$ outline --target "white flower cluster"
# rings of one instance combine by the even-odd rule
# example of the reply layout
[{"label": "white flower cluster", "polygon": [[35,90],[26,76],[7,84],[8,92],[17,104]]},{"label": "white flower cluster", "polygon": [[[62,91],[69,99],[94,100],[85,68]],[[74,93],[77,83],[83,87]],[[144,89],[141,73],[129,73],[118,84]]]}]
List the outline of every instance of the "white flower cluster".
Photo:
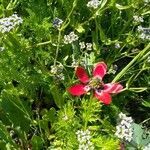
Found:
[{"label": "white flower cluster", "polygon": [[137,16],[133,16],[134,21],[137,23],[144,22],[143,17]]},{"label": "white flower cluster", "polygon": [[137,31],[138,29],[139,34],[139,38],[143,40],[150,40],[150,28],[143,28],[142,26],[138,26]]},{"label": "white flower cluster", "polygon": [[119,123],[116,127],[116,131],[115,135],[119,138],[123,140],[125,140],[129,142],[132,140],[133,136],[133,130],[132,126],[133,120],[131,117],[127,117],[125,114],[121,113],[119,115],[120,122]]},{"label": "white flower cluster", "polygon": [[91,138],[90,131],[88,130],[82,131],[84,130],[79,130],[75,133],[77,134],[77,139],[79,143],[79,147],[78,150],[94,150],[94,147],[91,141],[90,142]]},{"label": "white flower cluster", "polygon": [[62,73],[63,71],[63,65],[59,64],[61,65],[55,65],[51,66],[51,70],[50,71],[53,76],[57,79],[62,80],[64,80],[64,74]]},{"label": "white flower cluster", "polygon": [[1,18],[0,21],[0,32],[4,33],[9,32],[17,26],[21,24],[22,24],[23,21],[21,17],[20,16],[19,18],[17,14],[12,14],[14,15],[5,18]]},{"label": "white flower cluster", "polygon": [[88,2],[87,7],[90,7],[95,9],[98,8],[98,7],[101,3],[101,1],[97,0],[92,0]]},{"label": "white flower cluster", "polygon": [[143,148],[143,150],[150,150],[150,142],[148,145]]},{"label": "white flower cluster", "polygon": [[64,42],[65,44],[69,44],[77,40],[78,40],[79,37],[73,32],[72,32],[69,34],[64,36]]},{"label": "white flower cluster", "polygon": [[55,18],[53,21],[53,26],[57,28],[60,28],[63,22],[64,21],[58,18]]},{"label": "white flower cluster", "polygon": [[87,48],[85,49],[89,51],[92,50],[92,44],[90,43],[86,43],[85,45],[85,42],[80,42],[79,45],[80,45],[80,49],[82,49]]}]

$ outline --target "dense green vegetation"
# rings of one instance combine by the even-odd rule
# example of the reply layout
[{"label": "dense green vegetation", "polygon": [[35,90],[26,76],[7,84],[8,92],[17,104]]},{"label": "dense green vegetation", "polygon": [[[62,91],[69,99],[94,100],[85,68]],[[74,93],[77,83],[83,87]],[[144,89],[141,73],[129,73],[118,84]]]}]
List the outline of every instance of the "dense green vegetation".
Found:
[{"label": "dense green vegetation", "polygon": [[[120,150],[148,150],[148,145],[150,142],[150,133],[149,129],[150,121],[150,46],[149,42],[150,40],[150,4],[149,0],[66,0],[0,0],[0,149],[5,150],[74,150]],[[91,92],[84,92],[85,88],[78,91],[84,93],[74,97],[74,93],[68,92],[70,87],[74,85],[79,84],[84,73],[77,73],[77,68],[80,66],[85,69],[91,78],[86,87],[90,88]],[[107,104],[103,101],[109,99],[108,93],[98,99],[93,96],[93,91],[98,92],[102,95],[106,83],[123,85],[123,89],[117,91],[116,87],[111,92],[112,101]],[[100,79],[98,86],[92,74],[92,70],[99,63],[104,65],[99,72],[107,71],[103,77],[103,83]],[[130,135],[127,139],[125,134]],[[124,120],[123,124],[120,122]]]}]

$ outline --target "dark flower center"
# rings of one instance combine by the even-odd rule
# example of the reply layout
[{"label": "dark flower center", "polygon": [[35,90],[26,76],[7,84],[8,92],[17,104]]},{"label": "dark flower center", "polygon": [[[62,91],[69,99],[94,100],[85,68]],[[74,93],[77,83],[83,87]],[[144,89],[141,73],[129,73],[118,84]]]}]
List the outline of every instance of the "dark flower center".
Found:
[{"label": "dark flower center", "polygon": [[103,82],[100,80],[102,79],[96,78],[95,77],[91,79],[88,84],[91,89],[103,89]]}]

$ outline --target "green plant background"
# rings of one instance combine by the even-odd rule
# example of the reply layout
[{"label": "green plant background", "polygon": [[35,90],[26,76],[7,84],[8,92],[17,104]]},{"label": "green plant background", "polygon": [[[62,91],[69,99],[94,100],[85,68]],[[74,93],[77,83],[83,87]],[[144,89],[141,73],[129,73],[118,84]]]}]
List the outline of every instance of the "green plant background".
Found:
[{"label": "green plant background", "polygon": [[[136,15],[144,17],[143,27],[149,27],[150,17],[149,5],[140,0],[103,0],[99,8],[95,10],[90,9],[86,6],[87,0],[78,1],[80,0],[0,0],[0,18],[7,17],[15,13],[22,17],[23,21],[21,25],[10,32],[5,34],[0,33],[0,45],[6,49],[0,52],[0,133],[0,149],[25,149],[30,148],[34,150],[47,149],[62,149],[66,150],[77,149],[78,145],[75,132],[79,129],[90,129],[92,133],[92,141],[95,145],[95,149],[112,150],[119,148],[119,141],[114,135],[117,120],[117,116],[120,111],[125,112],[132,116],[137,126],[137,132],[141,131],[141,135],[144,135],[143,125],[147,131],[149,126],[150,90],[150,64],[147,57],[150,56],[150,45],[148,40],[142,40],[138,38],[137,28],[140,24],[134,22],[132,17]],[[86,60],[85,66],[90,74],[93,64],[103,60],[108,66],[108,70],[109,74],[104,79],[105,82],[121,82],[125,89],[122,93],[113,96],[113,101],[110,106],[106,106],[92,99],[88,95],[83,98],[73,97],[67,93],[66,89],[73,84],[76,79],[74,72],[74,68],[71,66],[72,62],[72,57],[80,64],[81,60]],[[63,65],[64,80],[57,80],[50,71],[51,66],[60,63]],[[64,35],[69,34],[72,30],[79,36],[79,40],[71,44],[65,45],[63,42]],[[93,44],[93,50],[89,52],[80,50],[79,45],[79,41],[83,41],[88,42]],[[146,139],[145,143],[139,143],[135,140],[133,145],[129,145],[127,149],[140,149],[150,141]],[[53,27],[53,20],[57,17],[63,20],[63,24],[59,30]],[[114,65],[117,65],[117,70],[115,74],[110,73]],[[63,118],[65,114],[69,118],[66,122]],[[116,43],[120,43],[120,48],[115,48]]]}]

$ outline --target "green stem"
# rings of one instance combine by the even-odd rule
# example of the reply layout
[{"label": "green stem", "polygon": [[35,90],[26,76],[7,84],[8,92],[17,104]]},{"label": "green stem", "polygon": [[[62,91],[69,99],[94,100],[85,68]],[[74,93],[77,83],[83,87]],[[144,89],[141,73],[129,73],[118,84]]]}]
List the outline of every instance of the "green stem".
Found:
[{"label": "green stem", "polygon": [[82,26],[86,24],[92,20],[96,18],[96,16],[109,8],[110,7],[107,7],[103,9],[99,8],[88,20],[82,23],[81,22],[81,26]]},{"label": "green stem", "polygon": [[11,0],[8,5],[7,4],[6,10],[12,10],[15,6],[17,4],[17,0],[15,0],[13,3],[13,0]]},{"label": "green stem", "polygon": [[41,46],[49,44],[53,44],[51,43],[51,39],[50,41],[42,42],[35,45],[29,46],[25,48],[28,49],[35,47]]},{"label": "green stem", "polygon": [[122,71],[118,73],[116,77],[114,78],[112,82],[115,82],[119,80],[122,76],[126,74],[126,73],[134,63],[144,55],[147,50],[149,50],[150,46],[150,44],[148,44],[140,53],[139,51],[139,55],[138,53],[134,58]]},{"label": "green stem", "polygon": [[[71,16],[73,12],[75,7],[76,7],[77,3],[77,0],[74,0],[72,8],[65,21],[60,29],[60,31],[64,30],[68,25],[70,22],[70,16]],[[67,21],[68,21],[68,22],[67,23]]]},{"label": "green stem", "polygon": [[58,41],[56,51],[54,62],[54,66],[56,66],[57,59],[59,51],[60,44],[61,38],[61,30],[59,30],[58,39]]}]

